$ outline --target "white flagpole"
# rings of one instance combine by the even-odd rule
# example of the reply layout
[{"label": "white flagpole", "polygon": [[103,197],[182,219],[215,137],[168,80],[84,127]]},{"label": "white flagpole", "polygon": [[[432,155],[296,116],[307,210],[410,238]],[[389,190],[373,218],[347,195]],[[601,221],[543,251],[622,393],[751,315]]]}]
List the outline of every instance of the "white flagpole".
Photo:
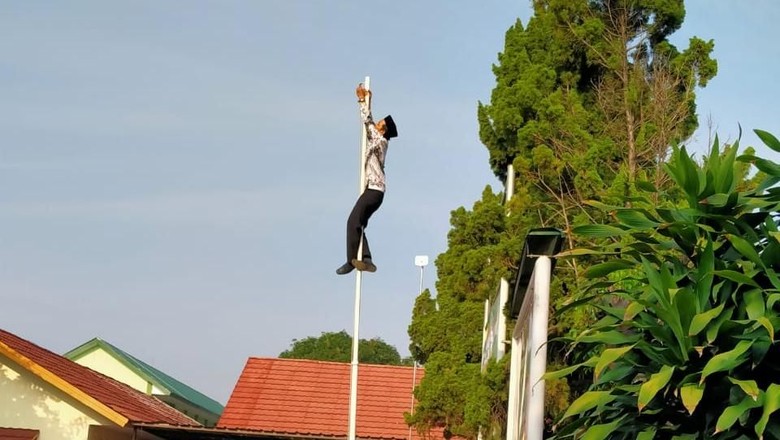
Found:
[{"label": "white flagpole", "polygon": [[[356,440],[357,384],[358,386],[358,356],[359,334],[360,308],[362,281],[362,271],[357,270],[356,275],[354,317],[352,344],[351,376],[350,381],[350,399],[348,440]],[[359,195],[362,195],[365,187],[365,154],[367,147],[367,134],[365,125],[362,125],[361,135],[360,152]],[[361,231],[361,239],[356,259],[362,259],[362,250],[363,234]],[[364,88],[370,91],[370,78],[366,75],[364,83]],[[371,101],[371,97],[367,94],[365,98],[370,109]]]}]

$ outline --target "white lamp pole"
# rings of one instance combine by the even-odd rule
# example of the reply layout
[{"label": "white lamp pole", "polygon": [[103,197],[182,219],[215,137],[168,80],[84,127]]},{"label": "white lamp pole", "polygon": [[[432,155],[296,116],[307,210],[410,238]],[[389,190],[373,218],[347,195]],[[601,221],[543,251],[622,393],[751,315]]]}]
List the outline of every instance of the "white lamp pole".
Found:
[{"label": "white lamp pole", "polygon": [[[420,267],[420,273],[419,294],[421,295],[423,291],[423,277],[424,269],[427,265],[429,261],[427,255],[419,255],[415,257],[415,265]],[[414,414],[414,396],[413,394],[416,383],[416,371],[417,365],[416,361],[413,361],[413,369],[412,392],[412,396],[411,403],[410,414]],[[412,436],[412,426],[409,427],[408,439],[411,440]]]}]

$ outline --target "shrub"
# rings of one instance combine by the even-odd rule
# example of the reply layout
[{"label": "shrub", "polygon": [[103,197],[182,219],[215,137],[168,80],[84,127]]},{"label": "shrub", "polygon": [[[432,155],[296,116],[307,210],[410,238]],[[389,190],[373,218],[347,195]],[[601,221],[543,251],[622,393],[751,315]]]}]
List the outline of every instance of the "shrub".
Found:
[{"label": "shrub", "polygon": [[[554,439],[723,439],[780,438],[780,418],[774,414],[780,407],[780,350],[776,342],[780,328],[780,237],[778,226],[780,206],[780,165],[750,153],[737,157],[738,144],[721,149],[716,139],[708,156],[698,165],[684,148],[675,148],[665,169],[675,186],[668,191],[683,192],[683,206],[672,206],[668,194],[640,181],[640,196],[626,200],[624,206],[593,205],[606,211],[615,220],[610,224],[580,226],[574,232],[594,243],[590,248],[568,251],[569,256],[594,255],[605,258],[586,273],[593,280],[585,303],[601,310],[601,320],[568,342],[577,364],[546,375],[551,379],[587,372],[592,375],[592,386],[571,404],[557,424]],[[746,186],[745,163],[758,167],[763,180]],[[766,146],[780,153],[780,141],[767,132],[755,130]]]}]

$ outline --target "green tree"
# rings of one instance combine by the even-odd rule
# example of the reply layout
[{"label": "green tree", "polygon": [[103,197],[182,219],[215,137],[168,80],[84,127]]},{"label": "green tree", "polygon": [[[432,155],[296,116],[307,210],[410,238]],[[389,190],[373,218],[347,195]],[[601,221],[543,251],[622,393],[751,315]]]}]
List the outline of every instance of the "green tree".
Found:
[{"label": "green tree", "polygon": [[[717,64],[709,57],[714,44],[693,37],[688,48],[681,52],[668,42],[668,36],[680,27],[684,17],[683,0],[534,0],[534,15],[525,28],[519,20],[506,32],[505,47],[493,69],[497,81],[489,104],[478,103],[479,136],[489,153],[489,163],[497,178],[504,180],[510,163],[515,169],[513,198],[505,207],[502,196],[486,189],[471,211],[461,208],[453,210],[447,250],[436,259],[439,276],[435,300],[426,292],[416,301],[409,331],[413,357],[426,365],[427,375],[418,388],[419,407],[410,421],[420,429],[438,425],[464,437],[476,437],[479,427],[503,426],[502,413],[493,409],[506,398],[505,377],[503,364],[491,365],[484,376],[471,366],[479,362],[484,301],[495,294],[500,277],[512,278],[525,234],[533,227],[552,226],[563,228],[570,248],[579,245],[573,231],[574,226],[604,220],[606,215],[585,203],[589,200],[629,203],[638,183],[648,181],[662,188],[669,184],[660,171],[671,144],[687,138],[696,127],[694,88],[703,86],[716,74]],[[570,260],[558,266],[559,285],[553,289],[552,308],[560,308],[571,292],[577,292],[589,260]],[[555,317],[552,336],[576,334],[593,320],[592,313],[584,309]],[[552,363],[565,362],[552,343]],[[566,384],[550,388],[568,393]]]},{"label": "green tree", "polygon": [[[282,352],[278,357],[282,358],[318,360],[340,362],[350,362],[352,358],[352,337],[343,329],[339,332],[324,332],[318,337],[310,337],[300,340],[293,340],[290,348]],[[402,360],[396,348],[388,344],[379,338],[359,339],[359,362],[363,363],[393,365],[410,365],[409,360]]]},{"label": "green tree", "polygon": [[[587,239],[597,239],[597,245],[578,251],[605,257],[605,261],[589,268],[588,277],[593,279],[590,303],[601,311],[601,319],[587,331],[572,339],[572,350],[584,361],[547,376],[551,378],[569,374],[582,367],[593,379],[589,390],[578,398],[563,415],[555,438],[624,439],[717,439],[780,438],[780,378],[780,349],[776,343],[780,333],[780,187],[780,164],[755,156],[751,151],[737,158],[738,143],[721,151],[716,140],[702,165],[696,164],[684,148],[675,149],[665,171],[685,200],[680,206],[669,201],[664,190],[649,188],[631,199],[634,206],[600,206],[615,214],[612,225],[583,225],[574,230]],[[755,131],[768,147],[780,153],[780,141],[767,132]],[[746,170],[739,162],[755,165],[763,173],[760,181],[746,179]],[[600,241],[605,237],[611,241],[606,246]]]}]

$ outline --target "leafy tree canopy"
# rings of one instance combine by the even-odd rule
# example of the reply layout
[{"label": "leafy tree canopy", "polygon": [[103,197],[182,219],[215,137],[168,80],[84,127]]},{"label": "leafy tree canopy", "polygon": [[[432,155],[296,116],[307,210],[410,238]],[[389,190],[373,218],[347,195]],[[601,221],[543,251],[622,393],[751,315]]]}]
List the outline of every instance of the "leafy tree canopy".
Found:
[{"label": "leafy tree canopy", "polygon": [[[352,358],[352,337],[343,329],[339,332],[324,332],[318,337],[310,337],[300,340],[293,340],[291,347],[280,354],[279,358],[318,360],[340,362],[350,362]],[[402,360],[396,348],[388,344],[379,338],[368,339],[359,339],[358,355],[360,363],[392,365],[409,365],[409,360]]]}]

